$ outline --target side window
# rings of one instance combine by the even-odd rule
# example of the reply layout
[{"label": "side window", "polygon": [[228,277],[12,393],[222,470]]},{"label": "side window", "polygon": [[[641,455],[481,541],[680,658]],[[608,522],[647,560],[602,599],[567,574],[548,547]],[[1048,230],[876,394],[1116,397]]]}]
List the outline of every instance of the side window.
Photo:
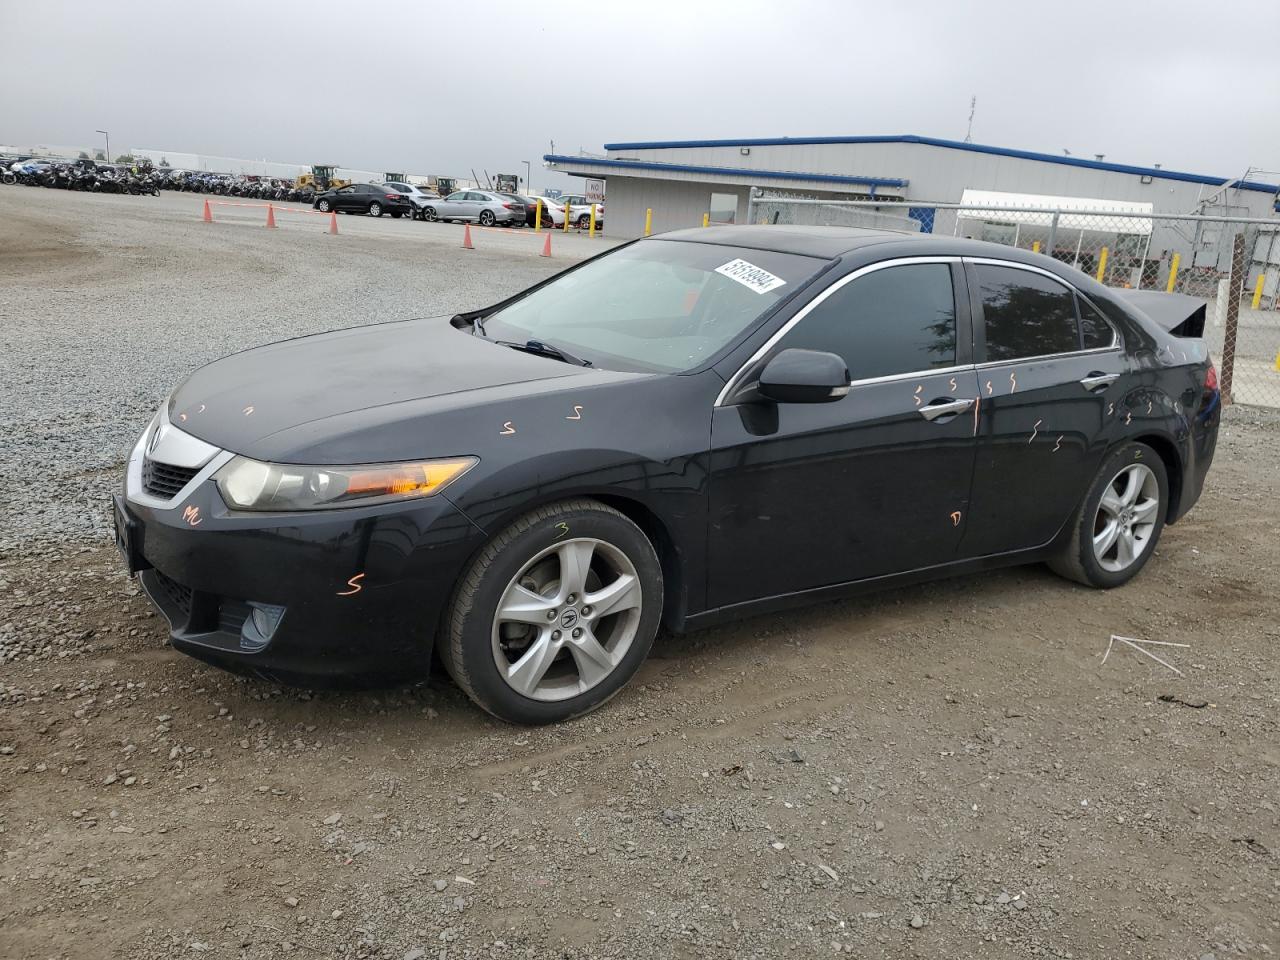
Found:
[{"label": "side window", "polygon": [[983,308],[987,361],[1000,361],[1078,351],[1079,346],[1074,293],[1064,285],[1041,274],[1014,268],[980,264],[975,267],[978,275]]},{"label": "side window", "polygon": [[1110,347],[1114,341],[1115,335],[1113,329],[1100,312],[1087,301],[1081,297],[1077,297],[1082,337],[1082,345],[1085,350]]},{"label": "side window", "polygon": [[799,348],[832,352],[844,358],[853,381],[950,366],[956,363],[956,316],[951,269],[946,263],[906,264],[874,271],[844,285],[819,304],[780,340],[779,349]]}]

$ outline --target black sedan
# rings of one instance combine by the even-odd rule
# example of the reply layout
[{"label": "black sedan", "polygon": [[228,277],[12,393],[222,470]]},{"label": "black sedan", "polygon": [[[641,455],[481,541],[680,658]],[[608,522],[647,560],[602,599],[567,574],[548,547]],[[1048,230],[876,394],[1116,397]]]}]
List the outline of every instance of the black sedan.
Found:
[{"label": "black sedan", "polygon": [[346,186],[328,190],[315,196],[313,207],[323,212],[364,213],[380,218],[384,212],[395,218],[406,216],[413,217],[414,206],[407,196],[383,186],[368,184],[351,184]]},{"label": "black sedan", "polygon": [[419,676],[437,653],[460,686],[484,709],[511,722],[560,721],[600,706],[638,670],[661,624],[674,631],[895,584],[1038,560],[1079,583],[1102,588],[1121,586],[1150,561],[1161,532],[1197,502],[1214,453],[1220,410],[1216,375],[1202,338],[1204,304],[1175,294],[1122,295],[1047,257],[983,242],[832,228],[724,226],[671,233],[616,248],[494,306],[456,316],[361,326],[245,351],[200,368],[166,400],[133,449],[115,509],[119,547],[169,622],[174,647],[219,665],[291,682]]}]

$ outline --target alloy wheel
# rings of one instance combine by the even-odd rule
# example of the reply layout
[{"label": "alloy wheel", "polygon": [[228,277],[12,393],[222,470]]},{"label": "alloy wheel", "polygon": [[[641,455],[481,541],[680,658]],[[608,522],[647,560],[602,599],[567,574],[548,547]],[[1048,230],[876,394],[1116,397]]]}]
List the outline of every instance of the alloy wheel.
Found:
[{"label": "alloy wheel", "polygon": [[1093,554],[1103,569],[1113,573],[1124,571],[1144,554],[1155,528],[1160,506],[1160,488],[1155,473],[1144,463],[1132,463],[1120,470],[1104,489],[1093,524]]},{"label": "alloy wheel", "polygon": [[533,700],[556,701],[578,696],[603,682],[624,659],[636,636],[641,619],[642,587],[634,565],[620,549],[605,541],[593,538],[580,538],[556,543],[540,552],[509,582],[497,606],[492,628],[492,654],[500,675],[514,691]]},{"label": "alloy wheel", "polygon": [[480,224],[487,227],[493,225],[495,221],[495,215],[490,211],[486,210],[481,212],[479,219]]}]

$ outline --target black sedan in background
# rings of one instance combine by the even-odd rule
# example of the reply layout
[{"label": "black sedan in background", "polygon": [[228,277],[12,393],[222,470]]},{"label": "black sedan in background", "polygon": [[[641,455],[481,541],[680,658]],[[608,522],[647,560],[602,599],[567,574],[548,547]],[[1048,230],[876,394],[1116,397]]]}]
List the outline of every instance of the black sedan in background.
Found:
[{"label": "black sedan in background", "polygon": [[317,195],[313,203],[314,208],[323,212],[364,213],[380,218],[384,212],[395,218],[406,216],[413,217],[414,206],[407,196],[384,186],[368,184],[351,184],[346,186],[328,190]]},{"label": "black sedan in background", "polygon": [[675,631],[893,584],[1036,561],[1093,588],[1119,587],[1150,561],[1162,530],[1197,502],[1214,453],[1219,417],[1217,378],[1202,338],[1204,304],[1175,294],[1122,295],[1047,257],[979,241],[834,228],[726,226],[677,232],[621,246],[493,306],[456,316],[355,327],[244,351],[200,368],[165,401],[133,450],[115,510],[119,548],[170,625],[174,647],[216,664],[290,682],[409,677],[427,670],[435,650],[462,689],[495,717],[532,724],[563,720],[595,708],[619,691],[646,657],[660,624]]}]

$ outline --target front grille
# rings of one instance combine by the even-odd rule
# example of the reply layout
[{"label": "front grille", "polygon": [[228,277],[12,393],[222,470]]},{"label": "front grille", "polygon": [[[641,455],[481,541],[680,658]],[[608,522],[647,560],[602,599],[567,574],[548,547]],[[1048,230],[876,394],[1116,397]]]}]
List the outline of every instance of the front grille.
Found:
[{"label": "front grille", "polygon": [[158,570],[153,571],[156,583],[165,598],[176,606],[184,616],[189,616],[191,611],[193,595],[193,590],[169,578]]},{"label": "front grille", "polygon": [[181,491],[199,471],[199,468],[180,467],[144,458],[142,470],[142,484],[147,493],[158,498],[171,499]]}]

